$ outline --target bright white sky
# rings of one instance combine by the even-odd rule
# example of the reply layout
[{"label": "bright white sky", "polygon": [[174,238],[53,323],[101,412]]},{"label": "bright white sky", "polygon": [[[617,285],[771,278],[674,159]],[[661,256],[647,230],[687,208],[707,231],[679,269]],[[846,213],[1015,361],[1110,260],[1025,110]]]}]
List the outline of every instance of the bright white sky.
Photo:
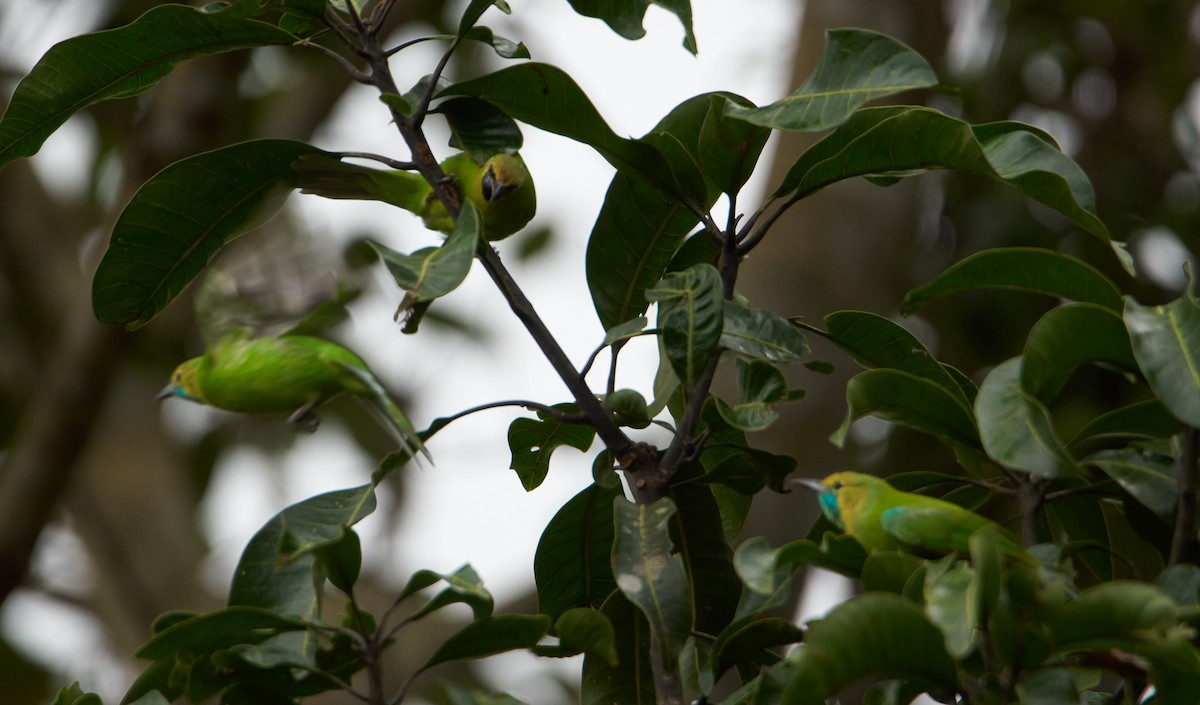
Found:
[{"label": "bright white sky", "polygon": [[[790,62],[804,4],[802,0],[694,0],[694,21],[701,54],[695,58],[681,47],[682,31],[676,16],[652,6],[646,17],[647,37],[634,43],[620,38],[601,22],[574,14],[564,0],[509,0],[515,14],[508,18],[492,9],[481,20],[502,36],[526,42],[535,60],[556,64],[574,76],[619,135],[640,136],[680,101],[706,91],[731,90],[762,104],[789,93]],[[506,428],[519,409],[479,413],[441,432],[430,445],[437,466],[411,469],[399,523],[389,540],[381,517],[392,500],[381,491],[381,512],[361,523],[368,569],[385,570],[398,586],[416,569],[450,570],[470,561],[501,604],[523,593],[532,582],[532,557],[539,535],[557,508],[590,482],[591,454],[561,449],[542,488],[527,494],[509,467]],[[381,270],[382,295],[359,301],[344,336],[388,383],[415,400],[409,411],[418,427],[469,406],[516,397],[551,403],[568,400],[567,392],[483,272],[477,271],[440,306],[478,324],[490,336],[482,347],[428,325],[418,336],[403,336],[390,318],[400,295]],[[613,170],[588,148],[526,126],[523,153],[538,183],[539,211],[533,226],[552,226],[556,235],[552,251],[526,266],[505,257],[525,291],[573,360],[580,365],[604,335],[588,298],[584,269],[586,239]],[[203,524],[216,550],[201,579],[223,594],[241,549],[262,523],[289,504],[316,494],[366,482],[374,465],[329,418],[316,435],[300,438],[279,469],[253,451],[235,451],[222,463],[204,507]],[[101,638],[85,619],[22,593],[2,611],[4,630],[47,663],[73,663],[83,670],[69,674],[115,703],[130,677],[99,657]],[[385,244],[406,252],[435,242],[416,219],[375,204],[340,202],[305,196],[290,200],[317,230],[342,238],[369,224],[390,235]],[[82,31],[89,19],[87,2],[46,3],[36,16],[26,2],[19,22],[13,18],[13,0],[0,0],[0,32],[24,70],[52,43]],[[408,155],[371,90],[351,90],[316,143],[323,148],[378,152],[406,159]],[[495,671],[514,692],[535,702],[553,696],[531,676],[547,662],[516,656],[503,659]],[[655,362],[651,345],[638,340],[624,352],[621,385],[639,388],[649,398]],[[62,157],[88,138],[86,126],[69,127],[47,144],[34,167],[54,163],[59,183],[72,188]],[[402,52],[393,63],[400,85],[411,85],[434,65],[438,48],[431,43]],[[193,405],[167,402],[162,409],[167,426],[186,436],[209,422],[209,411]],[[515,249],[518,236],[499,245],[501,256]],[[761,186],[754,181],[742,203],[753,201]],[[433,135],[435,150],[445,144],[445,134]],[[266,72],[273,63],[269,54],[261,58]],[[593,377],[593,388],[603,389],[602,376]],[[70,545],[69,535],[55,545]]]}]

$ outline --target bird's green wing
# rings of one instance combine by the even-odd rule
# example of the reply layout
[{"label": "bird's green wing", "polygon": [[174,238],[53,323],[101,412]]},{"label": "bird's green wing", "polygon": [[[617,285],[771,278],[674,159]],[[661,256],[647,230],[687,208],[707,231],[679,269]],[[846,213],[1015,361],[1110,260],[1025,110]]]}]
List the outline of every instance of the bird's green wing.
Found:
[{"label": "bird's green wing", "polygon": [[343,371],[370,391],[370,399],[376,403],[379,410],[383,412],[389,425],[397,435],[403,449],[412,455],[419,451],[428,459],[432,460],[417,431],[402,409],[395,403],[379,381],[370,370],[338,360],[333,363],[338,365]]},{"label": "bird's green wing", "polygon": [[296,160],[293,165],[298,177],[298,184],[302,193],[310,193],[327,198],[338,199],[378,200],[421,215],[432,190],[427,182],[418,175],[402,171],[380,170],[344,162],[332,155],[307,155]]},{"label": "bird's green wing", "polygon": [[970,535],[990,522],[986,519],[969,511],[947,503],[943,506],[914,506],[908,505],[893,507],[882,512],[880,522],[886,532],[905,544],[922,549],[944,552],[955,551],[967,553]]}]

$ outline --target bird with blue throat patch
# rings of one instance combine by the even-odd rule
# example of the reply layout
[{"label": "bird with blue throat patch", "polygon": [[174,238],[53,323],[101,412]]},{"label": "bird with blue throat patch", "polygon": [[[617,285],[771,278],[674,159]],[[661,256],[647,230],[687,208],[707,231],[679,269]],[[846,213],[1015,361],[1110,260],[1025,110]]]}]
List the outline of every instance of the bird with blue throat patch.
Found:
[{"label": "bird with blue throat patch", "polygon": [[1000,551],[1009,557],[1025,563],[1037,563],[1007,531],[991,520],[950,502],[937,498],[896,489],[884,479],[856,472],[837,472],[821,480],[806,478],[792,481],[816,492],[822,512],[829,521],[855,539],[868,551],[901,551],[920,554],[968,553],[970,536],[987,527],[994,527]]}]

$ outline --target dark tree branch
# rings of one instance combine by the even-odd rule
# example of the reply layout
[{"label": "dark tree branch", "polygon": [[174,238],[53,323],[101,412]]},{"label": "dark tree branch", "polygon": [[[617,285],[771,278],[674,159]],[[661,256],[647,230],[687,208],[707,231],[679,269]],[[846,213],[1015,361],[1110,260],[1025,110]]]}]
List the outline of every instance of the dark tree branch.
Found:
[{"label": "dark tree branch", "polygon": [[1197,500],[1196,493],[1196,478],[1198,458],[1198,449],[1200,449],[1200,428],[1187,428],[1182,435],[1182,447],[1178,455],[1177,480],[1178,503],[1173,538],[1167,565],[1174,565],[1182,562],[1195,540]]}]

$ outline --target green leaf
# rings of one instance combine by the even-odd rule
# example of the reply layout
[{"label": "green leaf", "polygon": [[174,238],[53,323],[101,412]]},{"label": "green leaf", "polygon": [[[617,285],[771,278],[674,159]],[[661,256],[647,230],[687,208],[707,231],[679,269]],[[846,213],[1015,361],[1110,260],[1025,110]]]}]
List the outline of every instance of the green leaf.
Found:
[{"label": "green leaf", "polygon": [[970,409],[970,395],[962,387],[949,368],[935,359],[922,342],[903,327],[881,316],[869,312],[851,311],[839,311],[827,315],[824,320],[828,329],[827,337],[863,367],[869,369],[894,369],[928,380],[942,387],[961,403],[964,409]]},{"label": "green leaf", "polygon": [[891,369],[877,369],[859,373],[847,383],[848,414],[842,425],[829,439],[836,445],[842,447],[851,424],[866,415],[871,415],[933,435],[948,443],[960,452],[976,453],[980,442],[974,418],[962,405],[960,395],[935,382],[903,371]]},{"label": "green leaf", "polygon": [[145,324],[165,308],[229,241],[261,224],[278,210],[297,182],[292,162],[305,154],[323,154],[320,150],[303,143],[284,140],[255,140],[225,147],[176,162],[145,182],[119,216],[108,248],[93,278],[93,310],[102,322],[127,324],[132,329]]},{"label": "green leaf", "polygon": [[715,93],[708,96],[710,105],[701,125],[698,144],[693,154],[701,169],[710,188],[720,193],[737,194],[754,171],[763,148],[771,133],[770,129],[732,117],[727,114],[729,106],[753,108],[753,104],[740,96],[726,93]]},{"label": "green leaf", "polygon": [[361,544],[358,534],[348,527],[341,527],[341,536],[332,540],[316,545],[312,550],[322,571],[333,586],[344,593],[349,594],[358,578],[361,570],[362,557]]},{"label": "green leaf", "polygon": [[945,650],[942,633],[930,623],[917,605],[903,598],[887,593],[868,593],[859,596],[834,609],[827,617],[812,624],[807,632],[804,645],[784,659],[794,668],[781,701],[801,705],[819,705],[849,685],[872,676],[897,676],[923,682],[930,687],[941,686],[953,689],[958,682],[955,663]]},{"label": "green leaf", "polygon": [[1136,369],[1128,335],[1119,314],[1109,309],[1087,303],[1074,303],[1057,307],[1046,313],[1030,330],[1022,356],[1021,385],[1025,393],[1047,403],[1055,398],[1073,371],[1080,365],[1087,362],[1107,362],[1132,371]]},{"label": "green leaf", "polygon": [[756,666],[775,662],[779,657],[769,649],[801,641],[804,632],[798,626],[787,620],[776,617],[759,618],[747,617],[737,621],[721,632],[712,646],[711,658],[714,671],[713,678],[717,679],[731,668],[742,664]]},{"label": "green leaf", "polygon": [[531,57],[528,48],[522,43],[513,41],[495,34],[489,28],[480,26],[473,28],[462,36],[466,39],[482,43],[491,47],[499,57],[507,59],[523,58],[527,59]]},{"label": "green leaf", "polygon": [[1061,705],[1065,703],[1081,703],[1080,694],[1075,684],[1075,675],[1072,670],[1064,668],[1042,668],[1023,673],[1016,687],[1021,705]]},{"label": "green leaf", "polygon": [[165,5],[151,9],[127,26],[71,38],[53,46],[19,83],[0,122],[0,166],[18,158],[35,154],[43,144],[70,116],[95,103],[109,99],[131,97],[145,91],[167,75],[180,61],[228,51],[270,45],[289,45],[296,37],[270,24],[223,13],[206,13],[181,5]]},{"label": "green leaf", "polygon": [[[676,262],[674,256],[699,218],[681,198],[685,193],[696,209],[707,209],[715,202],[721,183],[737,182],[736,168],[745,160],[753,161],[750,155],[735,156],[729,150],[737,147],[709,146],[706,141],[718,140],[722,135],[707,136],[705,129],[715,109],[726,100],[741,100],[729,94],[700,94],[676,106],[642,140],[669,159],[668,170],[674,170],[667,181],[642,178],[623,168],[613,178],[588,241],[586,268],[589,287],[600,321],[607,328],[646,311],[645,290],[655,285]],[[704,157],[709,148],[725,156]]]},{"label": "green leaf", "polygon": [[843,535],[827,534],[820,544],[804,539],[794,541],[773,550],[763,537],[755,537],[742,544],[734,553],[734,567],[747,589],[743,594],[737,613],[739,618],[782,604],[789,596],[791,575],[802,565],[812,565],[857,578],[862,571],[866,553],[853,538]]},{"label": "green leaf", "polygon": [[909,90],[936,86],[938,81],[928,62],[911,48],[888,36],[864,29],[835,29],[826,32],[824,51],[814,71],[799,89],[786,98],[761,108],[744,108],[732,105],[726,111],[734,117],[774,129],[810,132],[826,130],[843,123],[856,110],[866,102]]},{"label": "green leaf", "polygon": [[448,681],[444,681],[442,685],[444,690],[448,705],[526,705],[526,703],[507,693],[491,692],[479,689],[468,690]]},{"label": "green leaf", "polygon": [[261,608],[248,606],[231,606],[216,611],[197,615],[176,623],[156,634],[133,654],[136,658],[148,660],[175,659],[179,654],[192,655],[205,655],[240,644],[255,644],[281,633],[305,630],[305,622]]},{"label": "green leaf", "polygon": [[620,660],[616,666],[610,665],[607,660],[590,653],[585,655],[582,674],[580,698],[582,705],[611,705],[616,702],[625,705],[652,705],[656,703],[649,632],[645,617],[620,591],[614,591],[604,603],[601,612],[613,626],[616,650]]},{"label": "green leaf", "polygon": [[751,308],[739,302],[728,300],[724,301],[723,326],[720,342],[721,346],[752,358],[782,363],[798,362],[811,353],[806,340],[798,328],[786,319],[770,311]]},{"label": "green leaf", "polygon": [[[96,693],[84,692],[77,681],[59,690],[51,705],[102,705],[102,701]],[[149,693],[145,705],[159,705],[156,701],[152,700]],[[166,701],[162,696],[155,691],[160,701],[165,705]]]},{"label": "green leaf", "polygon": [[505,14],[511,14],[511,9],[505,0],[471,0],[460,19],[458,30],[458,36],[465,36],[475,25],[484,12],[494,6]]},{"label": "green leaf", "polygon": [[[1076,494],[1062,497],[1046,504],[1046,515],[1052,524],[1057,523],[1066,537],[1065,543],[1088,546],[1090,550],[1081,550],[1075,555],[1101,581],[1111,580],[1113,576],[1113,558],[1108,527],[1101,504],[1093,498]],[[1081,480],[1072,478],[1059,484],[1064,490],[1084,487]]]},{"label": "green leaf", "polygon": [[645,34],[643,19],[646,11],[651,4],[655,4],[675,14],[683,25],[685,35],[683,46],[693,54],[697,54],[697,46],[692,24],[692,14],[690,0],[622,0],[615,2],[608,0],[568,0],[575,11],[579,14],[603,20],[615,32],[626,39],[635,40],[642,38]]},{"label": "green leaf", "polygon": [[1096,467],[1118,483],[1126,492],[1161,519],[1166,525],[1173,526],[1178,499],[1174,462],[1171,458],[1148,453],[1136,448],[1124,448],[1099,452],[1084,459],[1086,464]]},{"label": "green leaf", "polygon": [[770,363],[760,360],[746,361],[738,358],[737,363],[738,391],[738,402],[731,406],[718,398],[714,398],[715,406],[722,418],[730,425],[745,431],[755,431],[767,429],[778,417],[778,413],[774,409],[774,404],[787,396],[787,383],[783,373]]},{"label": "green leaf", "polygon": [[1176,603],[1159,588],[1140,582],[1120,580],[1100,584],[1085,590],[1064,606],[1047,630],[1056,653],[1096,650],[1117,649],[1142,654],[1171,666],[1195,673],[1200,671],[1200,655],[1188,640],[1189,630],[1179,624]]},{"label": "green leaf", "polygon": [[1200,604],[1200,567],[1186,562],[1166,567],[1154,580],[1154,585],[1163,591],[1178,605],[1182,607],[1190,607]]},{"label": "green leaf", "polygon": [[963,291],[990,288],[1006,289],[1041,294],[1074,301],[1093,303],[1117,312],[1122,311],[1123,303],[1120,291],[1114,283],[1090,264],[1061,252],[1037,248],[996,248],[974,254],[948,268],[929,283],[912,290],[905,297],[901,310],[906,315],[936,298]]},{"label": "green leaf", "polygon": [[648,319],[644,316],[637,316],[637,317],[611,327],[606,330],[603,345],[610,346],[620,341],[629,339],[638,335],[642,332],[648,323]]},{"label": "green leaf", "polygon": [[[568,446],[585,452],[594,441],[595,431],[590,425],[576,423],[567,423],[553,418],[542,412],[538,412],[539,420],[519,418],[513,421],[508,430],[508,442],[512,457],[510,468],[516,471],[526,491],[536,489],[544,480],[548,472],[551,456],[557,447]],[[553,407],[567,413],[577,410],[573,404],[560,404]]]},{"label": "green leaf", "polygon": [[658,328],[671,366],[682,382],[690,386],[699,380],[719,344],[723,323],[724,289],[720,274],[710,265],[696,265],[683,272],[667,275],[656,286],[646,291],[647,300],[659,302]]},{"label": "green leaf", "polygon": [[1162,306],[1143,306],[1130,297],[1126,299],[1124,319],[1132,341],[1134,356],[1156,396],[1175,416],[1189,426],[1200,427],[1200,304],[1189,294]]},{"label": "green leaf", "polygon": [[421,249],[408,256],[374,242],[370,243],[405,294],[396,312],[396,318],[419,303],[435,300],[453,291],[464,281],[472,266],[482,227],[481,217],[476,207],[470,201],[464,201],[453,230],[441,246]]},{"label": "green leaf", "polygon": [[978,603],[974,594],[975,570],[966,562],[953,562],[952,556],[940,561],[930,564],[925,573],[925,612],[931,622],[940,629],[945,638],[945,647],[950,656],[962,660],[974,650],[974,634],[980,623]]},{"label": "green leaf", "polygon": [[871,552],[862,564],[861,579],[864,591],[876,591],[889,592],[904,596],[906,587],[915,575],[922,575],[925,562],[916,556],[896,551]]},{"label": "green leaf", "polygon": [[691,629],[704,634],[717,634],[733,620],[743,586],[733,567],[731,548],[726,540],[719,506],[709,487],[701,484],[684,484],[670,487],[669,496],[675,507],[670,534],[677,555],[681,560],[686,572],[692,612]]},{"label": "green leaf", "polygon": [[459,660],[480,658],[512,650],[533,648],[547,632],[551,623],[550,618],[544,615],[502,615],[478,620],[468,625],[445,641],[418,671],[423,671],[438,664]]},{"label": "green leaf", "polygon": [[1037,398],[1025,392],[1022,386],[1022,357],[1016,357],[1002,363],[992,370],[982,384],[975,405],[981,439],[985,450],[992,459],[1007,467],[1044,477],[1056,477],[1065,473],[1078,474],[1076,463],[1057,436],[1047,409]]},{"label": "green leaf", "polygon": [[789,171],[775,195],[802,198],[834,182],[857,176],[935,168],[954,169],[981,174],[998,180],[1059,212],[1089,233],[1108,243],[1110,235],[1096,213],[1093,189],[1084,172],[1043,133],[1023,123],[1005,122],[971,125],[928,108],[909,106],[860,109],[844,124],[804,153]]},{"label": "green leaf", "polygon": [[474,98],[455,98],[441,102],[433,112],[444,115],[451,132],[449,146],[464,151],[470,152],[477,162],[482,163],[495,154],[501,152],[515,153],[523,146],[523,137],[515,121],[490,103]]},{"label": "green leaf", "polygon": [[1082,428],[1070,442],[1070,449],[1078,458],[1081,448],[1115,439],[1141,439],[1152,438],[1165,439],[1181,431],[1183,426],[1158,400],[1151,399],[1122,407],[1106,413],[1094,419]]},{"label": "green leaf", "polygon": [[674,188],[674,178],[665,158],[651,145],[641,141],[619,137],[605,121],[580,87],[562,70],[548,64],[528,62],[447,87],[438,92],[439,97],[462,96],[480,98],[494,105],[513,118],[542,129],[589,145],[620,171],[638,175],[661,187]]},{"label": "green leaf", "polygon": [[256,533],[243,552],[235,572],[228,599],[228,605],[262,608],[279,614],[315,619],[320,617],[321,585],[314,577],[324,577],[323,572],[318,573],[318,563],[314,554],[319,549],[331,546],[343,540],[346,529],[371,513],[377,505],[372,484],[322,494],[289,506],[271,519]]},{"label": "green leaf", "polygon": [[785,492],[783,485],[786,477],[795,471],[797,464],[795,458],[753,448],[719,449],[706,448],[700,457],[706,471],[699,481],[712,485],[715,491],[717,487],[726,487],[749,498],[764,488],[769,488],[777,492]]},{"label": "green leaf", "polygon": [[568,609],[555,623],[554,632],[558,637],[563,648],[575,653],[585,653],[602,659],[610,666],[617,666],[619,662],[619,655],[616,648],[616,638],[613,626],[609,619],[597,609],[586,607]]},{"label": "green leaf", "polygon": [[612,571],[611,558],[614,540],[613,514],[611,510],[614,500],[623,495],[620,485],[604,487],[593,484],[568,501],[553,517],[543,532],[535,553],[533,569],[538,596],[539,611],[556,620],[570,609],[582,607],[599,608],[617,586]]},{"label": "green leaf", "polygon": [[621,426],[643,429],[649,426],[652,420],[647,402],[640,392],[630,389],[619,389],[604,396],[603,403],[605,409],[612,413],[614,420]]},{"label": "green leaf", "polygon": [[671,668],[690,633],[692,625],[692,609],[687,575],[681,557],[675,553],[668,529],[676,509],[670,499],[663,498],[650,505],[634,504],[619,496],[614,501],[616,540],[613,552],[614,571],[619,589],[644,615],[659,646],[659,654],[665,667]]},{"label": "green leaf", "polygon": [[490,618],[494,608],[494,599],[484,586],[481,578],[469,564],[465,564],[451,574],[441,574],[426,570],[419,571],[413,575],[398,599],[403,599],[417,591],[443,580],[447,585],[409,618],[412,622],[418,620],[442,608],[452,604],[465,604],[471,608],[474,619],[478,622]]}]

